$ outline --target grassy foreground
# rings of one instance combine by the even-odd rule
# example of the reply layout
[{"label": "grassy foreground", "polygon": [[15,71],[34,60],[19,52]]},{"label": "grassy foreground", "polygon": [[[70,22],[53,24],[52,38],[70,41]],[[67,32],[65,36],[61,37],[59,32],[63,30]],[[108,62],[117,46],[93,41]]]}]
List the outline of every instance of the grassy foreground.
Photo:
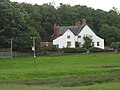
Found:
[{"label": "grassy foreground", "polygon": [[90,86],[75,87],[44,87],[46,86],[42,87],[38,86],[33,86],[19,85],[7,85],[3,84],[5,85],[0,85],[0,90],[120,90],[120,83],[111,83],[107,84],[103,84],[97,85],[99,84]]},{"label": "grassy foreground", "polygon": [[[37,57],[36,59],[37,63],[36,64],[36,68],[34,68],[34,61],[33,57],[14,57],[11,63],[10,59],[0,59],[0,90],[16,90],[16,88],[20,88],[17,90],[119,90],[120,88],[119,83],[120,85],[120,54],[99,54],[95,55],[77,55],[57,56],[45,56]],[[12,68],[11,66],[12,63]]]}]

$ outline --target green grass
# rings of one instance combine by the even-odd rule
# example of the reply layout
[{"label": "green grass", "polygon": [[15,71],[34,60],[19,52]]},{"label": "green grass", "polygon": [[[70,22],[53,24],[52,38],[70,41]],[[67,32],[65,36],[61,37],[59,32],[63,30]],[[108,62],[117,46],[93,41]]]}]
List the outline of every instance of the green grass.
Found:
[{"label": "green grass", "polygon": [[[105,83],[107,84],[100,85],[101,87],[106,85],[110,86],[110,85],[114,81],[116,85],[120,83],[120,54],[98,54],[94,55],[90,54],[92,55],[75,55],[55,56],[40,56],[36,58],[37,64],[36,63],[36,68],[34,68],[34,61],[33,57],[25,56],[27,57],[14,57],[12,61],[9,59],[0,59],[0,88],[3,88],[3,90],[8,90],[7,89],[4,89],[5,84],[9,90],[9,86],[10,88],[13,84],[14,87],[24,88],[22,87],[29,88],[27,87],[35,88],[35,90],[37,90],[40,88],[42,88],[42,90],[59,90],[58,88],[53,89],[55,87],[60,87],[60,90],[68,90],[69,86],[70,87],[74,87],[69,89],[70,90],[100,90],[98,86],[100,86],[97,84]],[[118,89],[111,89],[101,89],[104,90],[119,90]],[[52,89],[46,88],[47,86],[53,87]],[[94,85],[92,86],[86,86],[88,85]],[[63,87],[68,87],[68,88],[61,88]],[[89,88],[94,88],[92,89],[87,89]],[[11,68],[11,63],[12,63],[12,67]],[[4,85],[1,86],[1,84],[4,84]],[[44,88],[43,86],[47,85]],[[110,84],[108,84],[106,83],[110,83]],[[97,88],[99,89],[94,89]],[[15,89],[10,89],[13,90]],[[24,89],[19,89],[22,90]]]},{"label": "green grass", "polygon": [[0,85],[0,90],[120,90],[120,83],[116,83],[112,82],[114,83],[102,84],[98,84],[90,86],[86,86],[76,87],[50,87],[42,86],[44,87],[38,86],[34,86],[20,85],[13,85],[9,84],[9,85],[4,84]]}]

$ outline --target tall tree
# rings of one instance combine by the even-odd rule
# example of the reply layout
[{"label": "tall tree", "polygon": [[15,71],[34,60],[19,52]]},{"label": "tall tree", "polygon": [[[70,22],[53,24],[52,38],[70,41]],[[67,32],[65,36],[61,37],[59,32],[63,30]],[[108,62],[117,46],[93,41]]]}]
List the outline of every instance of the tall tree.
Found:
[{"label": "tall tree", "polygon": [[113,26],[109,26],[108,24],[103,24],[101,28],[100,27],[100,32],[99,32],[101,37],[105,39],[105,45],[109,46],[112,42],[117,42],[118,41],[119,42],[120,41],[119,36],[120,38],[120,30],[117,28]]},{"label": "tall tree", "polygon": [[[28,14],[24,10],[18,3],[12,3],[8,1],[4,1],[0,2],[0,14],[1,12],[0,16],[1,20],[0,18],[0,40],[3,40],[0,42],[0,46],[3,47],[10,47],[10,42],[9,44],[10,38],[13,38],[13,49],[19,51],[25,50],[29,50],[30,46],[31,48],[31,44],[30,37],[31,37],[29,33],[30,32],[28,20],[30,19]],[[35,32],[37,31],[33,29],[33,32]]]}]

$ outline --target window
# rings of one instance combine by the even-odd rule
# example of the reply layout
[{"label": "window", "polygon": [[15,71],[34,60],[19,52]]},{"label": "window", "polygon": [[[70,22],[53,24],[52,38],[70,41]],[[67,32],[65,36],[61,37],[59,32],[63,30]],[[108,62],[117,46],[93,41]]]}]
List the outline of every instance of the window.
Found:
[{"label": "window", "polygon": [[71,46],[71,42],[67,42],[67,47],[70,47]]},{"label": "window", "polygon": [[81,36],[78,36],[78,38],[81,38]]},{"label": "window", "polygon": [[94,42],[92,42],[92,46],[94,46]]},{"label": "window", "polygon": [[67,39],[70,39],[70,36],[67,36]]},{"label": "window", "polygon": [[101,43],[97,42],[97,46],[99,46],[99,44]]}]

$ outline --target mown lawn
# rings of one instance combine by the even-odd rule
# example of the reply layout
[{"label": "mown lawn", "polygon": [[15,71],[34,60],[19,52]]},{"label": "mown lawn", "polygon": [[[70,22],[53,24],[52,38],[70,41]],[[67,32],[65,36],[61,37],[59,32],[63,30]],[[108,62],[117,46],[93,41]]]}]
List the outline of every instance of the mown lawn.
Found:
[{"label": "mown lawn", "polygon": [[[2,90],[7,90],[7,87],[15,87],[10,90],[15,90],[14,88],[18,88],[16,87],[22,88],[26,88],[30,87],[32,88],[28,90],[33,90],[33,88],[35,88],[34,90],[39,90],[40,87],[41,89],[42,90],[59,90],[57,87],[61,88],[59,89],[62,90],[101,90],[100,88],[106,86],[111,87],[111,89],[101,89],[103,90],[118,90],[120,87],[118,84],[120,84],[120,54],[98,54],[94,55],[90,54],[92,55],[75,55],[55,56],[40,56],[36,58],[37,63],[36,64],[36,68],[34,68],[34,61],[33,57],[28,56],[24,57],[14,57],[12,61],[12,63],[10,59],[0,59],[0,88],[4,89]],[[52,89],[50,88],[44,88],[47,87],[52,87]],[[112,86],[109,84],[113,83]],[[114,85],[118,85],[117,87]],[[113,88],[115,87],[117,88],[115,89]],[[25,89],[21,89],[19,90],[23,90]],[[73,88],[68,88],[71,87]],[[100,83],[100,87],[99,86]]]}]

